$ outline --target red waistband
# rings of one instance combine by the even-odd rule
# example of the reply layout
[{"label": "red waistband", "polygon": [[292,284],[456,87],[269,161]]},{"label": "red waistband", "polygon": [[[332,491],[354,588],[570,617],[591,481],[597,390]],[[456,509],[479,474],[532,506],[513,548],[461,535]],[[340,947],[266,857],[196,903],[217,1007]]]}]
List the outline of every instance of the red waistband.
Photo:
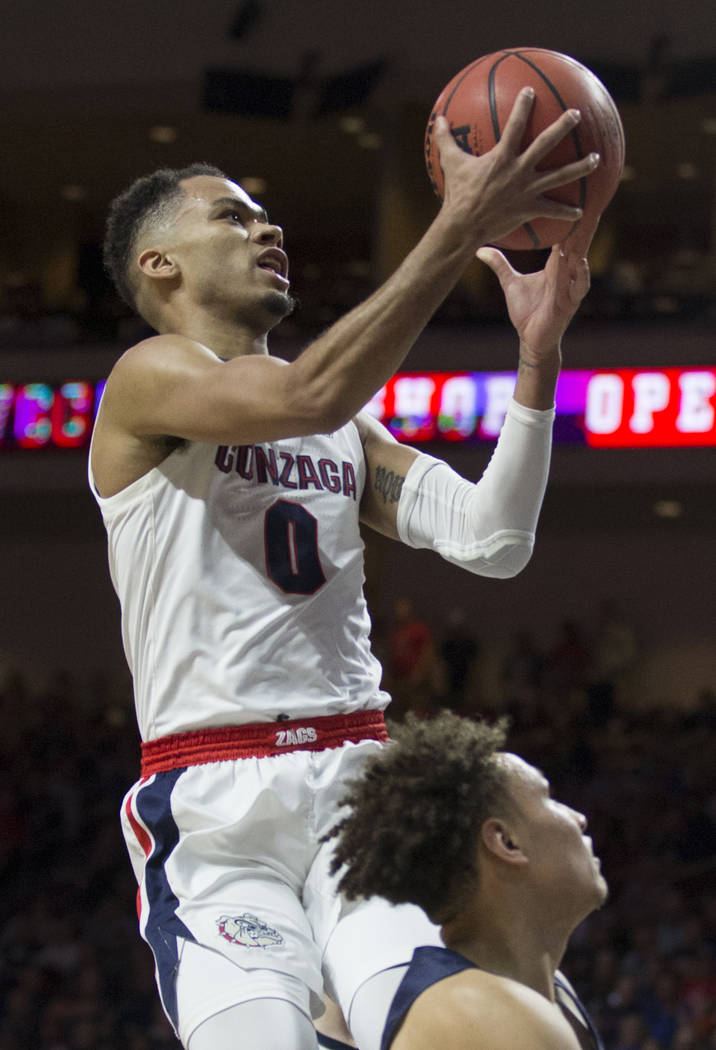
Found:
[{"label": "red waistband", "polygon": [[142,743],[141,776],[145,777],[155,773],[196,765],[245,758],[262,757],[300,750],[322,750],[340,746],[344,743],[372,739],[383,741],[389,740],[382,711],[370,710],[344,715],[326,716],[308,719],[242,725],[178,733]]}]

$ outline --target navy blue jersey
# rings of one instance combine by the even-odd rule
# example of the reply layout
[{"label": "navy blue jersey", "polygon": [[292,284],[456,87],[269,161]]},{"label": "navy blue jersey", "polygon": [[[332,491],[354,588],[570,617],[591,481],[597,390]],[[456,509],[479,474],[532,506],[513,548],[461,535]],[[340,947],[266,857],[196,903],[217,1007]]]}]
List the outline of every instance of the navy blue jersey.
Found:
[{"label": "navy blue jersey", "polygon": [[[449,949],[432,946],[416,948],[409,967],[394,997],[388,1015],[381,1044],[381,1050],[389,1050],[397,1033],[413,1003],[423,991],[442,980],[464,970],[477,968],[469,959]],[[556,974],[555,979],[555,992],[557,1002],[584,1050],[604,1050],[603,1045],[583,1005],[575,993],[565,981]]]},{"label": "navy blue jersey", "polygon": [[321,1050],[354,1050],[348,1044],[322,1033],[317,1033],[318,1039],[318,1045]]}]

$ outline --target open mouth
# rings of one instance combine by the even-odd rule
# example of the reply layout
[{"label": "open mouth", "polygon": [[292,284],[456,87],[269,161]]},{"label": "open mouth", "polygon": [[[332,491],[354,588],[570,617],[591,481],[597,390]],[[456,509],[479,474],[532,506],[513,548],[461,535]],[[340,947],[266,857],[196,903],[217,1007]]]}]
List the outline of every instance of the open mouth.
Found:
[{"label": "open mouth", "polygon": [[267,270],[286,280],[288,269],[288,261],[284,252],[279,249],[271,249],[264,252],[258,257],[257,264],[260,268]]}]

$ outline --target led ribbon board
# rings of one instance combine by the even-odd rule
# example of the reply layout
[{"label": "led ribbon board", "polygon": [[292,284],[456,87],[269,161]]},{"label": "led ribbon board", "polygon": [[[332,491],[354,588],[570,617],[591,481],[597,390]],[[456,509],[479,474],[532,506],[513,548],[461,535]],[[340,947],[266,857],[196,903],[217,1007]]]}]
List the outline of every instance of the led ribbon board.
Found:
[{"label": "led ribbon board", "polygon": [[[556,394],[555,441],[599,448],[710,446],[716,445],[716,367],[671,368],[562,371]],[[493,442],[499,433],[517,379],[514,372],[433,372],[396,374],[365,407],[402,442],[418,444],[437,442]],[[105,382],[78,381],[55,384],[41,382],[0,384],[0,449],[87,448]]]},{"label": "led ribbon board", "polygon": [[[560,374],[556,394],[555,440],[596,447],[628,447],[705,446],[716,444],[716,368],[668,368],[664,369],[566,370]],[[398,440],[417,444],[438,441],[494,441],[499,432],[516,382],[516,373],[437,373],[399,373],[372,400],[366,408],[389,428]]]}]

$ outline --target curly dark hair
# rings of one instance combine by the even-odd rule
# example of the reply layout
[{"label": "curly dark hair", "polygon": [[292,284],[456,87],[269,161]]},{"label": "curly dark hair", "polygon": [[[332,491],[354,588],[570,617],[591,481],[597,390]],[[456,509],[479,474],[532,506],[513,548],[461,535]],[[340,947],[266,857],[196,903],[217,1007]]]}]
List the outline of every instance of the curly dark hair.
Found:
[{"label": "curly dark hair", "polygon": [[394,730],[395,740],[367,763],[361,778],[351,781],[341,803],[352,809],[323,840],[337,839],[331,870],[334,874],[346,866],[338,886],[349,899],[379,895],[396,904],[410,902],[420,905],[434,922],[443,923],[460,908],[465,895],[474,887],[478,875],[476,863],[478,833],[485,819],[506,814],[511,809],[505,774],[495,755],[505,742],[506,722],[491,725],[466,719],[447,711],[427,722],[408,714],[405,723]]},{"label": "curly dark hair", "polygon": [[135,290],[130,273],[131,255],[141,230],[149,223],[165,217],[168,209],[176,203],[182,192],[180,184],[183,180],[201,175],[209,175],[226,179],[224,172],[212,165],[199,162],[180,169],[160,169],[149,175],[138,178],[121,194],[112,201],[107,219],[103,251],[104,265],[119,294],[132,308],[136,309]]}]

